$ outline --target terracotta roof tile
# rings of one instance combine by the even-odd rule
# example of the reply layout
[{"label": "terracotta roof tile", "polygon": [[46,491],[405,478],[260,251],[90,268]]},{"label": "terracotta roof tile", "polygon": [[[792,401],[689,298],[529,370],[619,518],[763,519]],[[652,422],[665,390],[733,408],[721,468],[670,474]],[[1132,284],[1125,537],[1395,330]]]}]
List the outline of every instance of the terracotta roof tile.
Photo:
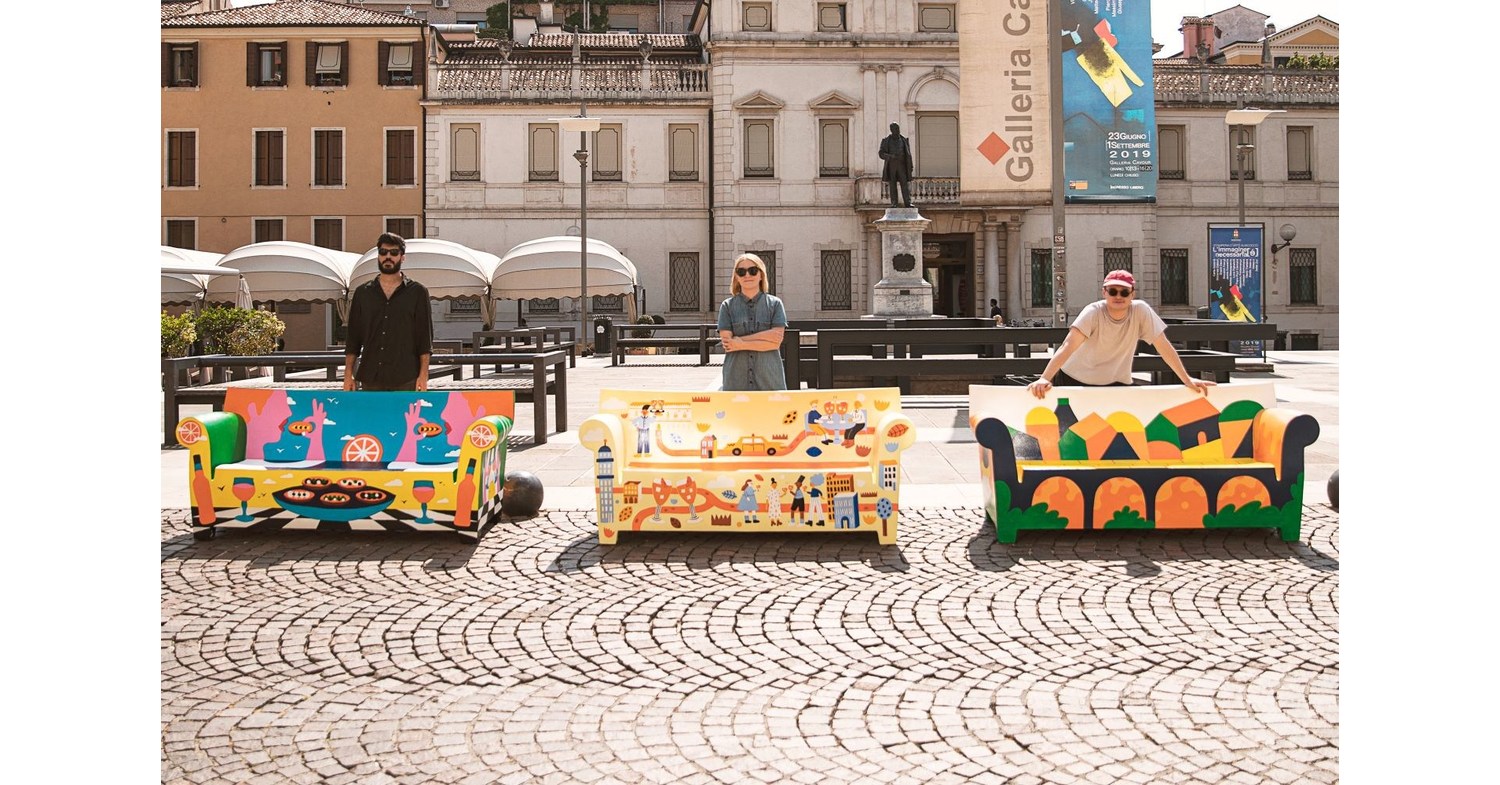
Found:
[{"label": "terracotta roof tile", "polygon": [[198,0],[164,0],[161,4],[161,20],[166,20],[184,14],[189,8],[195,4]]},{"label": "terracotta roof tile", "polygon": [[[637,49],[643,39],[649,40],[655,48],[696,48],[700,46],[697,34],[633,34],[611,33],[586,33],[581,35],[580,46],[584,49]],[[527,48],[571,49],[573,45],[574,35],[570,33],[534,33],[528,42]]]},{"label": "terracotta roof tile", "polygon": [[418,18],[368,9],[325,0],[279,0],[275,2],[209,12],[179,15],[167,18],[164,11],[161,26],[166,28],[211,27],[357,26],[425,26],[426,22]]}]

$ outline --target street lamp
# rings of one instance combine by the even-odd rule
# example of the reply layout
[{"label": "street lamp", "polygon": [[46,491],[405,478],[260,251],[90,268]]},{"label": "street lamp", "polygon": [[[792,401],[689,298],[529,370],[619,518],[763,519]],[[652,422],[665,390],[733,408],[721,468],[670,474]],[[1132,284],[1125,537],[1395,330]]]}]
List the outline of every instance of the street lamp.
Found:
[{"label": "street lamp", "polygon": [[588,294],[587,279],[588,259],[587,204],[588,158],[587,134],[599,130],[601,119],[587,116],[585,102],[581,102],[579,116],[552,118],[564,132],[577,131],[579,135],[579,149],[573,154],[580,167],[580,325],[579,340],[582,345],[587,346],[591,335],[588,314]]},{"label": "street lamp", "polygon": [[1245,128],[1257,126],[1272,114],[1283,112],[1285,110],[1268,110],[1252,108],[1230,110],[1226,113],[1225,121],[1228,126],[1238,128],[1238,141],[1235,147],[1235,171],[1239,181],[1238,192],[1238,225],[1242,227],[1246,224],[1245,180],[1243,166],[1244,158],[1254,146],[1245,141]]}]

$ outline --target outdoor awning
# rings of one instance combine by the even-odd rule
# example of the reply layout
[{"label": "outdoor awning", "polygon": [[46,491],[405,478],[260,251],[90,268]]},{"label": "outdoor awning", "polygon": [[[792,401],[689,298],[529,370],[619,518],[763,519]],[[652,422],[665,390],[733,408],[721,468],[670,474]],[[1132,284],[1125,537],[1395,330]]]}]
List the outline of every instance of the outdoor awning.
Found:
[{"label": "outdoor awning", "polygon": [[[346,318],[351,275],[359,256],[353,253],[334,250],[292,241],[269,241],[242,246],[225,255],[219,264],[239,269],[257,300],[331,302],[338,306],[341,318]],[[209,283],[210,296],[215,296],[234,286],[234,281],[218,278]]]},{"label": "outdoor awning", "polygon": [[[161,303],[181,305],[197,304],[208,298],[209,283],[216,276],[237,276],[238,270],[217,264],[224,254],[171,247],[160,246],[161,281]],[[225,301],[234,302],[238,293],[238,286],[234,291],[226,292]]]},{"label": "outdoor awning", "polygon": [[[582,240],[578,237],[554,235],[518,244],[502,257],[492,280],[492,294],[497,299],[552,298],[575,298],[580,295],[582,272]],[[632,262],[607,242],[590,237],[587,243],[588,295],[632,295],[638,283],[637,269]]]}]

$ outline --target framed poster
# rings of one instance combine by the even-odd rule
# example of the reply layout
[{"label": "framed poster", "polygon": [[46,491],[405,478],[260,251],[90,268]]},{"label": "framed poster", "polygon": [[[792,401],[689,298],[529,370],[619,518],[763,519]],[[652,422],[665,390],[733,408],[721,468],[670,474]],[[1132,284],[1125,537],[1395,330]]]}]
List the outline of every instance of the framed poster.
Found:
[{"label": "framed poster", "polygon": [[[1263,263],[1263,246],[1264,224],[1208,224],[1208,255],[1209,311],[1211,319],[1247,322],[1261,322],[1264,316]],[[1264,341],[1243,341],[1237,342],[1240,355],[1264,357]]]},{"label": "framed poster", "polygon": [[1150,7],[1150,0],[1059,0],[1061,18],[1059,26],[1063,96],[1066,202],[1155,202],[1157,185],[1155,112]]}]

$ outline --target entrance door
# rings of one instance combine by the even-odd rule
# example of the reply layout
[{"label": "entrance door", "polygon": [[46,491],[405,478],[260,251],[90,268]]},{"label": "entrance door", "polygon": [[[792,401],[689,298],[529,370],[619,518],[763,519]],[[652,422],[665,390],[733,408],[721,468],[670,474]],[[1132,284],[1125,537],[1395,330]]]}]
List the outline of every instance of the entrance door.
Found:
[{"label": "entrance door", "polygon": [[923,277],[934,286],[934,314],[954,318],[971,317],[975,315],[973,283],[974,279],[973,240],[972,235],[928,235],[924,237],[923,260]]}]

